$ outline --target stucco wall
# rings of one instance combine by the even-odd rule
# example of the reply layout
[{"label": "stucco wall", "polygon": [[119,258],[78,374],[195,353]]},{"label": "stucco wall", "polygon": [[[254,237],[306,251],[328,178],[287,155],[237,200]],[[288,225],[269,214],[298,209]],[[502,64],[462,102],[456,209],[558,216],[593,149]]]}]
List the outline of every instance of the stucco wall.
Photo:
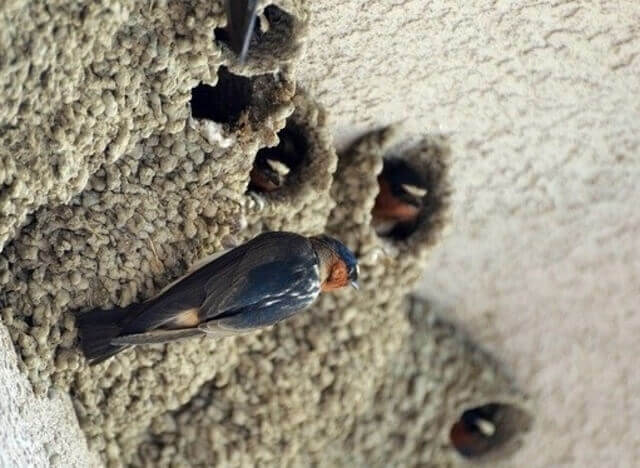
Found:
[{"label": "stucco wall", "polygon": [[640,296],[640,65],[640,4],[636,1],[492,1],[456,2],[439,0],[369,1],[345,2],[334,0],[315,3],[306,59],[300,72],[305,83],[315,83],[317,95],[333,114],[335,132],[340,147],[364,129],[403,120],[408,131],[449,134],[452,146],[453,224],[450,236],[439,246],[427,267],[420,293],[439,302],[444,311],[513,368],[518,379],[539,401],[536,431],[512,463],[516,466],[632,466],[640,457],[638,422],[640,418],[640,375],[634,362],[639,352],[640,318],[636,314]]},{"label": "stucco wall", "polygon": [[46,466],[59,467],[87,467],[100,465],[98,460],[88,452],[84,437],[78,425],[71,402],[67,394],[52,389],[48,395],[39,398],[34,395],[27,377],[19,371],[16,354],[5,326],[0,327],[0,467],[42,467]]}]

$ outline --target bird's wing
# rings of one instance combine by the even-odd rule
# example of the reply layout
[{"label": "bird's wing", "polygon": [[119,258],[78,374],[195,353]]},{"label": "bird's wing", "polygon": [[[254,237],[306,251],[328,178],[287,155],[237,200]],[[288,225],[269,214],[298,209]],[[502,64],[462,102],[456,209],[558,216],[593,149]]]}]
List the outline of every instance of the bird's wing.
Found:
[{"label": "bird's wing", "polygon": [[146,332],[118,336],[111,341],[111,345],[134,345],[155,344],[164,343],[181,339],[188,338],[202,334],[202,331],[198,329],[178,329],[174,330],[153,330]]},{"label": "bird's wing", "polygon": [[[162,327],[177,317],[180,313],[193,308],[201,309],[201,316],[207,319],[228,311],[232,308],[240,308],[252,303],[256,296],[264,296],[272,283],[267,282],[261,288],[259,280],[257,288],[248,287],[247,278],[255,269],[269,275],[270,278],[286,278],[290,269],[284,268],[285,274],[278,276],[278,266],[273,264],[282,259],[315,256],[306,237],[295,234],[280,232],[272,232],[263,234],[215,259],[173,285],[161,295],[148,303],[142,312],[132,317],[123,326],[122,335],[129,334],[142,333]],[[272,268],[264,267],[271,264]]]},{"label": "bird's wing", "polygon": [[241,259],[250,249],[249,242],[227,252],[220,256],[212,256],[213,260],[188,274],[164,289],[162,293],[145,303],[145,307],[138,313],[132,316],[123,324],[121,335],[142,333],[159,328],[175,319],[177,315],[189,309],[200,308],[206,298],[206,284],[211,275],[219,275],[227,277]]},{"label": "bird's wing", "polygon": [[[275,324],[291,316],[310,305],[317,296],[317,288],[312,291],[307,291],[297,295],[285,294],[264,298],[258,302],[242,308],[236,309],[227,314],[216,317],[200,324],[199,329],[210,335],[223,336],[246,333]],[[302,290],[301,286],[309,284],[307,280],[296,280],[292,285],[298,290]]]},{"label": "bird's wing", "polygon": [[276,236],[266,236],[249,251],[243,257],[230,276],[212,275],[207,283],[206,290],[207,297],[202,306],[203,317],[207,319],[235,315],[247,309],[256,310],[274,305],[285,306],[291,304],[295,306],[299,303],[306,305],[304,298],[310,294],[315,298],[318,283],[317,258],[307,238],[294,234],[282,233]]},{"label": "bird's wing", "polygon": [[230,248],[222,251],[214,253],[199,260],[192,264],[187,273],[180,277],[175,280],[167,285],[153,297],[147,300],[146,302],[150,302],[163,295],[167,291],[177,284],[185,279],[204,266],[212,262],[216,259],[224,255],[230,251]]},{"label": "bird's wing", "polygon": [[239,329],[229,325],[227,322],[228,319],[212,319],[202,323],[198,326],[198,330],[205,333],[206,335],[214,337],[223,337],[236,335],[244,333],[248,333],[254,330],[249,328]]}]

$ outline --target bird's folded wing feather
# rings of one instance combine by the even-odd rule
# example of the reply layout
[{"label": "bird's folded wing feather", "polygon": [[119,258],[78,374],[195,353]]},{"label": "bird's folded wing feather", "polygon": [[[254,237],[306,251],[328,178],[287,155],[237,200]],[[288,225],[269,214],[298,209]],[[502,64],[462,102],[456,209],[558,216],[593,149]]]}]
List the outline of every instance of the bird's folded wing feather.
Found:
[{"label": "bird's folded wing feather", "polygon": [[138,314],[125,322],[122,333],[127,334],[140,333],[156,329],[175,319],[177,315],[186,310],[200,307],[206,298],[206,284],[211,275],[231,276],[237,264],[248,250],[248,244],[244,244],[214,259],[209,263],[186,275],[181,279],[173,284],[160,295],[146,303],[146,307]]},{"label": "bird's folded wing feather", "polygon": [[226,323],[228,319],[212,319],[206,322],[200,324],[198,327],[199,330],[209,336],[218,337],[222,337],[236,335],[243,333],[247,333],[253,331],[254,329],[245,328],[241,329],[231,326],[227,323]]},{"label": "bird's folded wing feather", "polygon": [[247,308],[253,308],[277,301],[290,292],[297,293],[310,282],[316,281],[317,275],[315,268],[317,259],[308,239],[298,235],[285,235],[281,232],[279,236],[267,236],[254,248],[244,256],[231,277],[225,278],[219,275],[211,276],[207,284],[207,297],[202,306],[204,316],[208,318],[231,315]]},{"label": "bird's folded wing feather", "polygon": [[112,345],[133,345],[156,344],[163,343],[180,339],[189,338],[203,333],[198,329],[177,329],[175,330],[153,330],[148,332],[125,335],[114,338],[111,342]]}]

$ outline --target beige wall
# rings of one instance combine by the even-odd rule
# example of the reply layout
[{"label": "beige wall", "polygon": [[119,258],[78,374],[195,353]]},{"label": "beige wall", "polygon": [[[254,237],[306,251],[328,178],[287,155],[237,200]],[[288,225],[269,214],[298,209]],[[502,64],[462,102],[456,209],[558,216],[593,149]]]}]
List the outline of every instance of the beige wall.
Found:
[{"label": "beige wall", "polygon": [[452,183],[455,187],[452,234],[434,251],[419,292],[437,301],[442,308],[511,367],[522,385],[540,401],[537,430],[512,464],[516,466],[631,466],[640,459],[640,374],[634,361],[640,352],[640,251],[640,3],[636,1],[459,1],[423,0],[352,2],[332,1],[315,2],[307,56],[300,69],[303,80],[333,113],[335,133],[340,146],[365,129],[404,119],[408,131],[448,133],[453,147]]},{"label": "beige wall", "polygon": [[18,359],[6,327],[0,323],[0,467],[33,467],[38,466],[65,467],[88,467],[99,466],[99,462],[94,455],[88,452],[84,435],[80,429],[69,396],[61,391],[51,390],[48,395],[40,398],[35,397],[28,379],[18,368]]}]

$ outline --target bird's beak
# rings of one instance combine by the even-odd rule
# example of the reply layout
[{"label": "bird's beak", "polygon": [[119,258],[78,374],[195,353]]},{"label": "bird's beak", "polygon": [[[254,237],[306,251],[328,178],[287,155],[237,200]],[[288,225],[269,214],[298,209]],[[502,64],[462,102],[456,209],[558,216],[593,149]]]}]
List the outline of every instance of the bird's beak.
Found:
[{"label": "bird's beak", "polygon": [[359,289],[359,285],[358,285],[357,281],[353,280],[355,281],[351,281],[351,285],[354,289],[358,290]]}]

